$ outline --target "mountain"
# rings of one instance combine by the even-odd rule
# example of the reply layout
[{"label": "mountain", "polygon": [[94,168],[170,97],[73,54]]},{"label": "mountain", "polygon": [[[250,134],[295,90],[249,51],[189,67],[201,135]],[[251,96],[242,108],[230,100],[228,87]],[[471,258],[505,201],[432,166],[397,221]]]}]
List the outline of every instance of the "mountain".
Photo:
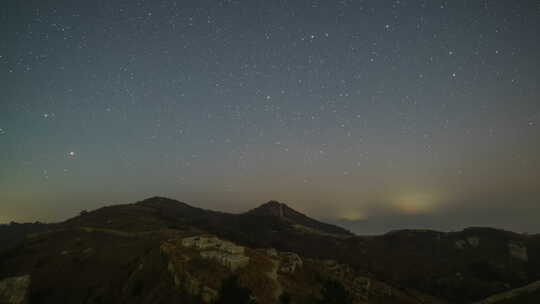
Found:
[{"label": "mountain", "polygon": [[270,201],[256,208],[251,210],[246,213],[247,216],[263,217],[267,216],[276,217],[284,221],[290,222],[293,225],[298,229],[303,229],[311,232],[345,237],[354,235],[352,233],[340,227],[331,224],[323,223],[308,217],[305,215],[291,208],[285,204],[275,201]]},{"label": "mountain", "polygon": [[22,241],[26,235],[43,231],[45,231],[51,226],[46,224],[37,222],[33,223],[19,223],[13,222],[9,224],[0,225],[0,251],[5,250],[14,246],[18,243]]},{"label": "mountain", "polygon": [[533,282],[540,280],[540,236],[519,234],[490,228],[476,227],[449,233],[426,230],[400,230],[377,236],[357,236],[342,228],[315,220],[281,203],[272,201],[241,214],[233,214],[197,208],[172,199],[154,197],[136,203],[110,206],[87,212],[61,223],[46,225],[30,233],[15,246],[0,252],[0,304],[8,298],[25,298],[28,303],[169,303],[173,302],[192,303],[247,303],[251,297],[258,303],[469,303],[485,299],[499,299],[511,295],[500,303],[533,303],[540,294]]}]

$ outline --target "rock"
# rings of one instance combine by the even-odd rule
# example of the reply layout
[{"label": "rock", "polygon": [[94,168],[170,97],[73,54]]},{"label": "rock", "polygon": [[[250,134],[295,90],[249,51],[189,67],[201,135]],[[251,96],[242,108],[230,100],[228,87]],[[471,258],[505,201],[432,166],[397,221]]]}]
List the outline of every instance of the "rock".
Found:
[{"label": "rock", "polygon": [[455,247],[460,250],[466,249],[469,246],[473,248],[475,248],[479,246],[479,243],[480,241],[478,237],[471,236],[473,237],[468,237],[464,240],[462,239],[455,241]]},{"label": "rock", "polygon": [[339,265],[336,260],[325,260],[324,263],[327,268],[331,270],[337,269],[339,266]]},{"label": "rock", "polygon": [[479,238],[477,237],[467,237],[467,241],[471,247],[475,248],[479,246]]},{"label": "rock", "polygon": [[203,251],[200,253],[202,258],[215,260],[232,271],[234,271],[249,264],[249,257],[245,256],[242,254],[232,254],[222,251],[212,250],[210,251]]},{"label": "rock", "polygon": [[303,262],[298,254],[290,252],[284,252],[280,253],[281,262],[281,266],[279,270],[282,273],[294,273],[294,272],[298,267],[302,267],[303,263]]},{"label": "rock", "polygon": [[216,249],[227,252],[231,254],[244,254],[244,247],[240,246],[228,241],[222,240],[214,236],[207,236],[201,235],[197,236],[189,237],[182,239],[182,245],[185,247],[193,247],[199,249]]},{"label": "rock", "polygon": [[189,275],[186,275],[184,285],[185,289],[189,294],[196,295],[200,295],[204,303],[211,303],[215,301],[219,296],[219,292],[207,286],[203,285],[201,281]]},{"label": "rock", "polygon": [[222,240],[214,236],[199,235],[182,239],[182,246],[187,247],[195,248],[199,250],[207,250],[205,251],[201,251],[201,257],[215,260],[227,267],[232,271],[245,266],[249,263],[250,258],[244,255],[244,247],[240,246],[228,241]]},{"label": "rock", "polygon": [[509,243],[508,246],[510,255],[515,258],[524,261],[528,261],[528,254],[526,246],[516,243]]},{"label": "rock", "polygon": [[465,240],[457,240],[455,243],[456,248],[461,250],[465,248],[466,244],[467,244]]},{"label": "rock", "polygon": [[25,275],[23,276],[13,277],[1,280],[0,283],[0,303],[11,304],[20,304],[27,303],[27,295],[30,284],[30,275]]},{"label": "rock", "polygon": [[272,257],[277,257],[278,253],[277,255],[277,250],[274,248],[267,248],[265,252],[267,256]]},{"label": "rock", "polygon": [[202,287],[201,296],[203,302],[208,303],[212,303],[216,301],[219,296],[219,293],[215,290],[207,286]]}]

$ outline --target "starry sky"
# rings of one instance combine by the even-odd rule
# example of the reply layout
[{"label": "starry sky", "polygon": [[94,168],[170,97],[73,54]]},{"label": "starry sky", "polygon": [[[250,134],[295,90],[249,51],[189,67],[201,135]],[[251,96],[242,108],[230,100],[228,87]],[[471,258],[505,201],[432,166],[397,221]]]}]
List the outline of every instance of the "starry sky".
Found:
[{"label": "starry sky", "polygon": [[468,226],[491,226],[519,231],[540,232],[540,81],[540,1],[490,1],[276,0],[76,1],[4,0],[0,13],[0,221],[58,221],[104,205],[133,202],[155,195],[171,197],[196,206],[240,213],[273,198],[313,217],[340,224],[358,233],[378,233],[399,228],[459,229]]}]

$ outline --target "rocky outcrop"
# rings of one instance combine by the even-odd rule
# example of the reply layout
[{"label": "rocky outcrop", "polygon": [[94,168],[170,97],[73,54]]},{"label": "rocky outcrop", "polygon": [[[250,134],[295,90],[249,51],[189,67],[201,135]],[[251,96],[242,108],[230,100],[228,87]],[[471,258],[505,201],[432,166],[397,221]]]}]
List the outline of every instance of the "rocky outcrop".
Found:
[{"label": "rocky outcrop", "polygon": [[[218,291],[209,287],[205,285],[198,279],[191,275],[187,272],[178,272],[174,262],[170,260],[167,267],[168,272],[172,276],[175,286],[184,290],[191,295],[200,296],[204,303],[211,303],[215,301],[219,296]],[[173,255],[172,248],[166,244],[161,247],[162,252],[171,258],[171,255]],[[179,263],[185,263],[189,261],[189,258],[182,256],[175,256]]]},{"label": "rocky outcrop", "polygon": [[528,256],[527,247],[521,244],[511,242],[511,243],[508,244],[509,254],[514,258],[524,261],[528,261]]},{"label": "rocky outcrop", "polygon": [[476,248],[478,247],[480,243],[480,239],[478,237],[472,236],[470,237],[465,238],[467,239],[460,239],[456,241],[455,242],[455,247],[458,249],[462,250],[467,248],[468,247],[472,248]]},{"label": "rocky outcrop", "polygon": [[479,246],[480,242],[479,238],[477,237],[471,236],[473,237],[467,237],[467,241],[471,247],[475,248]]},{"label": "rocky outcrop", "polygon": [[200,296],[204,303],[211,303],[215,301],[219,296],[219,292],[205,285],[199,280],[193,277],[188,274],[184,274],[185,278],[184,282],[184,286],[187,292],[193,295],[200,295]]},{"label": "rocky outcrop", "polygon": [[27,303],[27,297],[28,289],[30,285],[30,275],[25,275],[23,276],[13,277],[4,279],[0,281],[0,303],[11,304],[22,304]]},{"label": "rocky outcrop", "polygon": [[182,239],[182,246],[201,250],[200,254],[203,258],[215,260],[216,261],[233,271],[245,266],[249,263],[249,257],[244,255],[244,247],[240,246],[228,241],[222,240],[214,236],[207,236],[202,235],[198,236],[195,236]]},{"label": "rocky outcrop", "polygon": [[244,254],[244,247],[240,246],[228,241],[222,240],[214,236],[199,235],[199,236],[188,237],[181,240],[184,247],[191,247],[199,249],[214,249],[218,250],[232,254]]},{"label": "rocky outcrop", "polygon": [[294,273],[297,268],[302,267],[303,263],[302,260],[298,254],[290,252],[282,252],[278,254],[281,262],[279,271],[282,273]]},{"label": "rocky outcrop", "polygon": [[277,257],[278,255],[277,250],[274,248],[267,248],[269,249],[265,249],[265,254],[270,257]]},{"label": "rocky outcrop", "polygon": [[240,268],[246,266],[249,262],[249,257],[245,256],[242,254],[231,254],[227,252],[220,251],[214,250],[204,251],[200,252],[202,258],[214,260],[218,262],[232,271],[235,271]]},{"label": "rocky outcrop", "polygon": [[336,261],[332,260],[326,260],[324,264],[327,270],[327,274],[332,278],[344,284],[355,301],[355,303],[369,303],[370,297],[377,296],[392,297],[392,288],[382,283],[376,281],[370,278],[359,275],[349,266],[344,264],[340,264]]},{"label": "rocky outcrop", "polygon": [[464,240],[458,240],[456,241],[455,242],[455,247],[460,250],[465,249],[467,242]]}]

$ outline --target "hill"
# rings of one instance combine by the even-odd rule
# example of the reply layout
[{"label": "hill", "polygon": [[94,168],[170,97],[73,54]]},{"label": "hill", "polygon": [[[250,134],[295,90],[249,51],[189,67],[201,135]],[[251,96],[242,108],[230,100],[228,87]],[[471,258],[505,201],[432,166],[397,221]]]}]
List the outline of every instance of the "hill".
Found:
[{"label": "hill", "polygon": [[37,222],[33,223],[19,223],[13,222],[9,224],[0,225],[0,252],[15,246],[23,240],[24,240],[25,236],[29,234],[38,232],[45,231],[51,226],[46,224]]},{"label": "hill", "polygon": [[285,204],[275,201],[269,201],[269,202],[247,212],[245,216],[258,217],[276,217],[281,220],[289,222],[297,229],[321,234],[332,235],[338,237],[343,237],[352,236],[352,233],[340,227],[315,220],[291,208]]},{"label": "hill", "polygon": [[[282,203],[272,201],[241,214],[233,214],[197,208],[176,200],[154,197],[132,204],[104,207],[48,227],[42,232],[29,234],[18,246],[4,252],[0,258],[0,302],[2,302],[2,286],[13,286],[10,279],[27,277],[32,283],[25,289],[22,283],[20,289],[26,290],[29,303],[83,302],[90,303],[167,303],[178,301],[198,303],[203,296],[208,302],[230,296],[250,295],[259,303],[317,303],[329,297],[359,303],[471,303],[524,286],[540,279],[540,237],[487,228],[476,227],[449,233],[425,230],[400,230],[377,236],[357,236],[342,228],[312,219]],[[185,247],[186,237],[202,237],[202,248],[210,243],[218,246],[204,249]]]}]

